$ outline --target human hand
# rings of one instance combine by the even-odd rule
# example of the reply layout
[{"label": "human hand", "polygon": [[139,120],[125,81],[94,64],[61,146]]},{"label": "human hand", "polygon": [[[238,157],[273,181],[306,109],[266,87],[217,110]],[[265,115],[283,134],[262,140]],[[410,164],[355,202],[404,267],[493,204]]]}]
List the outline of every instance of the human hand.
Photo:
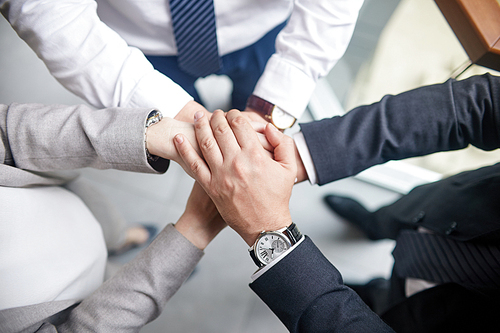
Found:
[{"label": "human hand", "polygon": [[200,154],[194,132],[193,122],[195,112],[202,112],[203,114],[210,115],[210,113],[201,105],[194,101],[190,101],[185,105],[177,115],[173,118],[164,117],[161,121],[152,126],[148,127],[146,131],[146,147],[150,154],[175,161],[185,168],[173,144],[173,137],[179,133],[183,133],[186,137]]},{"label": "human hand", "polygon": [[194,130],[194,124],[166,117],[164,117],[161,121],[147,128],[146,133],[146,147],[150,154],[177,162],[185,171],[187,168],[179,155],[177,150],[173,142],[173,139],[177,134],[182,133],[193,146],[200,156],[201,155],[196,138]]},{"label": "human hand", "polygon": [[190,101],[184,106],[174,118],[176,120],[185,122],[192,123],[194,118],[194,114],[199,111],[208,116],[212,115],[211,114],[205,107],[198,103],[194,101]]},{"label": "human hand", "polygon": [[[294,150],[297,166],[297,170],[296,183],[304,181],[308,179],[308,175],[294,140],[293,141]],[[265,137],[265,130],[267,123],[265,124],[258,122],[250,122],[255,131],[260,135],[264,135],[264,138],[258,137],[261,143],[265,141],[267,144],[263,145],[266,150],[272,153],[274,149],[270,149],[269,146],[271,146]]]},{"label": "human hand", "polygon": [[214,204],[210,198],[199,184],[200,183],[195,182],[187,203],[186,208],[183,214],[175,225],[175,228],[192,243],[200,249],[203,250],[210,242],[226,225],[216,208]]},{"label": "human hand", "polygon": [[238,232],[249,246],[253,243],[262,230],[277,230],[292,223],[289,208],[289,201],[297,170],[292,139],[278,131],[273,125],[268,124],[265,129],[265,134],[274,151],[274,161],[261,145],[254,130],[239,111],[233,110],[225,114],[219,111],[215,112],[210,120],[200,112],[195,115],[195,129],[197,140],[205,160],[198,155],[190,142],[181,133],[175,137],[175,144],[180,155],[186,165],[190,168],[188,172],[198,181],[212,199],[221,215],[228,225]]}]

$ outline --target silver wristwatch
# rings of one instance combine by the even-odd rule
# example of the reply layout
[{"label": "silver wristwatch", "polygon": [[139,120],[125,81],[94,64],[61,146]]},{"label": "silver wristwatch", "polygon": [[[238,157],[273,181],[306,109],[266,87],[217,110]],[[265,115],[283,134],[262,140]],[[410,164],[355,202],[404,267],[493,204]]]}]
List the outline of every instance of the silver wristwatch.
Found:
[{"label": "silver wristwatch", "polygon": [[289,226],[276,231],[262,231],[253,245],[249,250],[250,255],[258,267],[263,267],[268,264],[281,255],[299,241],[303,236],[294,222]]},{"label": "silver wristwatch", "polygon": [[[163,118],[162,113],[156,110],[152,110],[148,115],[145,126],[146,129],[151,126],[159,122]],[[155,162],[160,158],[157,156],[151,155],[148,150],[146,146],[145,149],[148,162]],[[146,145],[146,135],[145,137],[145,147]]]}]

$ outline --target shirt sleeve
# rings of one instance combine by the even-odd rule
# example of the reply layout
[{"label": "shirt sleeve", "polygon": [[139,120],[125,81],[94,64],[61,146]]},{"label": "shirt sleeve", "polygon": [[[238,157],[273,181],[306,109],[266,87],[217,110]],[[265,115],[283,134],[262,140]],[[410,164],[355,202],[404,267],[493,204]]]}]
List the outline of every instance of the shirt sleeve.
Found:
[{"label": "shirt sleeve", "polygon": [[264,71],[255,88],[254,94],[280,107],[296,118],[300,118],[305,109],[314,90],[317,80],[326,75],[343,55],[352,36],[354,28],[363,0],[295,0],[293,11],[286,26],[279,34],[276,41],[276,51],[269,60]]},{"label": "shirt sleeve", "polygon": [[192,97],[179,86],[160,72],[156,71],[140,50],[129,46],[117,33],[102,22],[97,15],[97,3],[92,0],[70,0],[48,1],[22,0],[16,1],[0,0],[0,10],[18,34],[36,53],[45,64],[53,76],[66,88],[96,108],[115,107],[146,107],[159,109],[166,117],[174,117]]},{"label": "shirt sleeve", "polygon": [[304,137],[303,133],[301,131],[293,135],[293,138],[306,172],[311,185],[317,184],[317,176],[312,157]]}]

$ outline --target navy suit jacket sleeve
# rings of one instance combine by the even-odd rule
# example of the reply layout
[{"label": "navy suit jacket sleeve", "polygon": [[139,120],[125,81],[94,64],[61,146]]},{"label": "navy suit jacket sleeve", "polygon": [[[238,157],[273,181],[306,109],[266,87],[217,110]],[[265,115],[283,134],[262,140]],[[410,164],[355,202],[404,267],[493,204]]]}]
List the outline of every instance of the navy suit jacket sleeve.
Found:
[{"label": "navy suit jacket sleeve", "polygon": [[430,154],[435,152],[461,149],[471,144],[481,149],[492,150],[500,147],[500,78],[488,74],[459,81],[449,80],[445,83],[418,88],[395,96],[385,96],[380,102],[355,108],[342,117],[335,117],[300,125],[314,163],[320,185],[356,174],[369,167],[389,161]]},{"label": "navy suit jacket sleeve", "polygon": [[310,239],[307,238],[285,257],[250,285],[251,289],[263,300],[291,332],[312,332],[316,333],[325,332],[393,332],[359,297],[354,291],[344,285],[340,273],[323,255]]}]

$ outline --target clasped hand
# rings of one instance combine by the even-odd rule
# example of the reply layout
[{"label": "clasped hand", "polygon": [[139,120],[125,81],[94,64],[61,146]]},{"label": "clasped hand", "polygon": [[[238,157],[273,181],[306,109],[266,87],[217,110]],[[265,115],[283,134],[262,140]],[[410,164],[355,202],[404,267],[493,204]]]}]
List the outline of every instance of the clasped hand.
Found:
[{"label": "clasped hand", "polygon": [[280,132],[271,124],[267,124],[263,132],[272,148],[272,155],[263,147],[256,132],[238,110],[232,110],[226,114],[221,111],[215,111],[210,120],[203,112],[196,112],[194,119],[194,128],[198,147],[194,146],[191,139],[182,134],[177,134],[174,139],[175,145],[186,170],[202,187],[214,203],[223,219],[251,246],[262,230],[277,230],[292,223],[289,208],[289,201],[297,171],[293,140]]}]

